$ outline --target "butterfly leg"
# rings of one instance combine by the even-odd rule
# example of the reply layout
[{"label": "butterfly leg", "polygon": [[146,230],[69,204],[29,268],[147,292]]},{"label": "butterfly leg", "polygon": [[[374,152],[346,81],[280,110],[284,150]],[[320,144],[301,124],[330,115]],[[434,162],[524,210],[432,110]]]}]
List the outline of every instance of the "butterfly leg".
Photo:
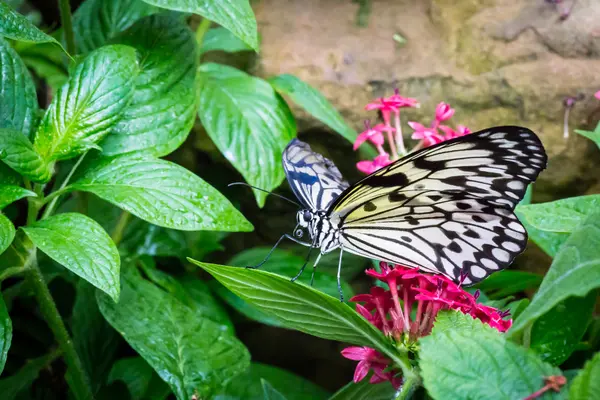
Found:
[{"label": "butterfly leg", "polygon": [[305,261],[297,275],[292,278],[291,277],[291,282],[293,282],[297,280],[300,277],[304,270],[310,258],[310,255],[314,247],[313,248],[312,244],[305,259]]},{"label": "butterfly leg", "polygon": [[254,266],[246,266],[246,268],[252,269],[256,269],[261,267],[265,262],[267,262],[270,257],[274,251],[278,246],[283,239],[286,238],[304,246],[311,246],[311,243],[303,242],[288,234],[283,234],[278,240],[269,252],[263,261],[258,264]]},{"label": "butterfly leg", "polygon": [[339,262],[338,266],[337,277],[337,282],[338,290],[340,297],[340,301],[342,302],[344,301],[343,292],[341,286],[341,267],[342,263],[343,247],[341,247],[340,250]]},{"label": "butterfly leg", "polygon": [[324,253],[320,252],[314,264],[313,265],[313,270],[311,275],[310,286],[313,286],[314,280],[314,278],[316,270],[317,265],[320,260],[320,259],[323,254]]}]

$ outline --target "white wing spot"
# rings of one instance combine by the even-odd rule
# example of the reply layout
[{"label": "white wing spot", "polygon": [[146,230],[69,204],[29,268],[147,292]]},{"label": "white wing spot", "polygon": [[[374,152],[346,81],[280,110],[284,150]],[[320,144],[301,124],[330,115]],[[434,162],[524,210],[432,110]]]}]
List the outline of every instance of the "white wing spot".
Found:
[{"label": "white wing spot", "polygon": [[502,243],[502,247],[512,252],[517,252],[520,250],[519,246],[515,243],[507,241]]},{"label": "white wing spot", "polygon": [[495,248],[493,249],[492,250],[492,255],[497,259],[500,261],[504,262],[508,262],[509,260],[509,253],[503,249]]},{"label": "white wing spot", "polygon": [[478,266],[472,266],[470,270],[471,274],[476,277],[478,278],[482,278],[485,277],[486,273],[486,271],[482,268]]},{"label": "white wing spot", "polygon": [[515,190],[520,190],[524,188],[524,183],[520,181],[511,181],[507,184],[508,188]]},{"label": "white wing spot", "polygon": [[516,222],[510,222],[507,227],[515,231],[523,233],[525,230],[521,224]]},{"label": "white wing spot", "polygon": [[486,258],[484,258],[480,260],[481,262],[486,268],[490,269],[494,269],[494,270],[499,268],[498,264],[494,261],[490,259]]},{"label": "white wing spot", "polygon": [[510,230],[505,230],[505,234],[508,236],[513,238],[517,240],[522,240],[524,239],[524,235],[520,233]]}]

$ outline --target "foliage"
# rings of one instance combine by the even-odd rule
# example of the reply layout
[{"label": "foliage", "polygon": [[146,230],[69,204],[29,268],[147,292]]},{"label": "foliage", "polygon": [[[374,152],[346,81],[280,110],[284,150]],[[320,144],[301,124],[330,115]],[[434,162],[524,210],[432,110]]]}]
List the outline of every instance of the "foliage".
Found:
[{"label": "foliage", "polygon": [[[0,2],[0,381],[2,399],[49,398],[182,399],[316,399],[525,398],[588,399],[597,393],[600,379],[600,325],[594,311],[600,285],[600,195],[591,194],[537,204],[520,203],[516,211],[531,240],[553,259],[545,275],[511,269],[494,274],[471,290],[433,277],[428,286],[410,270],[403,270],[416,284],[397,286],[394,277],[381,279],[369,294],[353,296],[372,284],[361,271],[373,261],[346,255],[339,285],[350,302],[339,302],[336,253],[325,254],[313,280],[310,265],[296,281],[290,282],[306,259],[305,247],[286,244],[270,253],[269,243],[294,226],[293,208],[260,190],[226,186],[237,179],[270,192],[280,187],[285,177],[281,162],[283,149],[298,134],[294,111],[298,106],[330,132],[331,152],[344,151],[344,167],[355,161],[347,143],[372,144],[364,154],[376,159],[358,162],[360,171],[370,172],[407,153],[399,109],[409,114],[417,100],[394,95],[374,101],[366,108],[380,111],[383,122],[358,133],[317,89],[292,74],[258,77],[233,66],[232,58],[251,56],[260,49],[256,20],[249,0],[85,0],[70,14],[63,9],[61,26],[44,27],[25,13],[32,9],[21,1]],[[443,125],[455,114],[447,103],[439,103],[430,127],[410,121],[417,148],[470,133],[468,127]],[[600,123],[594,131],[575,131],[600,146]],[[309,366],[280,354],[281,342]],[[367,273],[373,278],[391,273],[387,267]],[[259,270],[243,268],[261,263],[269,254],[270,260]],[[358,363],[352,382],[352,365],[339,352]]]}]

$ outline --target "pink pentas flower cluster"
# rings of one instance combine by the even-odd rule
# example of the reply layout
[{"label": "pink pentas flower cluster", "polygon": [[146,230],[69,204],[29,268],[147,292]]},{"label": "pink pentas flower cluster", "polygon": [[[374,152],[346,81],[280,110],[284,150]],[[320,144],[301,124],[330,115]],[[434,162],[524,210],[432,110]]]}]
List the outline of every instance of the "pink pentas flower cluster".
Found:
[{"label": "pink pentas flower cluster", "polygon": [[[480,320],[501,332],[507,331],[512,324],[512,320],[506,318],[509,312],[502,312],[497,309],[477,303],[478,292],[474,295],[467,292],[460,285],[441,275],[431,275],[422,273],[415,269],[398,265],[392,266],[380,262],[381,272],[371,269],[366,271],[367,275],[386,283],[390,290],[375,286],[371,288],[370,293],[356,295],[350,300],[356,303],[357,312],[398,344],[409,349],[416,343],[417,339],[430,334],[437,315],[441,310],[456,310]],[[342,351],[342,356],[359,362],[355,371],[354,382],[360,381],[372,370],[371,384],[390,380],[396,388],[402,383],[398,376],[399,371],[393,367],[392,362],[373,349],[366,347],[348,347]]]},{"label": "pink pentas flower cluster", "polygon": [[[369,174],[390,164],[407,153],[402,133],[401,108],[415,108],[420,106],[416,99],[401,96],[396,88],[394,95],[386,98],[380,98],[368,104],[364,109],[369,110],[377,110],[381,112],[383,122],[372,126],[368,120],[365,123],[365,130],[359,134],[354,144],[354,151],[366,142],[373,143],[379,154],[372,160],[364,160],[357,163],[357,167],[361,172]],[[407,122],[413,130],[412,138],[420,141],[411,151],[426,147],[470,133],[469,129],[461,124],[454,129],[442,123],[449,120],[454,115],[455,111],[449,104],[442,102],[436,108],[434,121],[428,127],[416,122]]]}]

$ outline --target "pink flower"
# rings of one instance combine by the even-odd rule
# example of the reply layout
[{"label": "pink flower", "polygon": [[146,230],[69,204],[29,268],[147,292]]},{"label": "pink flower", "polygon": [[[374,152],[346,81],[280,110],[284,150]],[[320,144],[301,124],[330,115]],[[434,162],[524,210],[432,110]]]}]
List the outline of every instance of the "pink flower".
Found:
[{"label": "pink flower", "polygon": [[379,169],[388,165],[392,163],[387,153],[383,153],[376,157],[373,161],[368,160],[362,161],[357,162],[357,169],[362,172],[367,174],[371,174]]},{"label": "pink flower", "polygon": [[392,362],[386,358],[374,349],[367,347],[357,347],[353,346],[345,348],[341,352],[342,356],[353,361],[359,361],[355,369],[353,380],[356,383],[365,378],[370,369],[377,371],[376,375],[383,376],[383,370]]},{"label": "pink flower", "polygon": [[395,103],[397,108],[402,108],[407,107],[416,108],[420,107],[420,105],[417,99],[404,97],[399,95],[399,90],[396,88],[394,91],[394,95],[393,95],[386,99],[387,101],[391,103]]},{"label": "pink flower", "polygon": [[359,134],[354,144],[353,149],[355,150],[367,140],[371,141],[381,152],[384,141],[384,137],[382,132],[393,132],[395,129],[389,126],[382,124],[378,124],[371,128],[368,119],[365,123],[365,130]]},{"label": "pink flower", "polygon": [[371,111],[372,110],[377,110],[381,111],[385,124],[389,126],[390,119],[390,115],[393,111],[395,113],[399,111],[399,107],[397,102],[391,101],[383,98],[379,98],[379,99],[371,103],[369,103],[365,106],[365,110]]},{"label": "pink flower", "polygon": [[445,133],[444,140],[448,140],[463,136],[468,134],[471,133],[470,129],[466,127],[463,125],[458,125],[456,131],[450,127],[443,125],[439,125],[439,129],[443,131]]},{"label": "pink flower", "polygon": [[600,91],[597,91],[594,95],[595,98],[599,100],[600,100]]},{"label": "pink flower", "polygon": [[414,139],[419,139],[423,141],[423,145],[426,147],[442,142],[445,140],[443,136],[439,135],[436,128],[429,128],[419,123],[410,121],[408,125],[416,131],[410,136]]},{"label": "pink flower", "polygon": [[437,123],[445,121],[451,118],[454,114],[455,110],[451,108],[449,104],[442,102],[437,105],[435,112],[435,119]]}]

